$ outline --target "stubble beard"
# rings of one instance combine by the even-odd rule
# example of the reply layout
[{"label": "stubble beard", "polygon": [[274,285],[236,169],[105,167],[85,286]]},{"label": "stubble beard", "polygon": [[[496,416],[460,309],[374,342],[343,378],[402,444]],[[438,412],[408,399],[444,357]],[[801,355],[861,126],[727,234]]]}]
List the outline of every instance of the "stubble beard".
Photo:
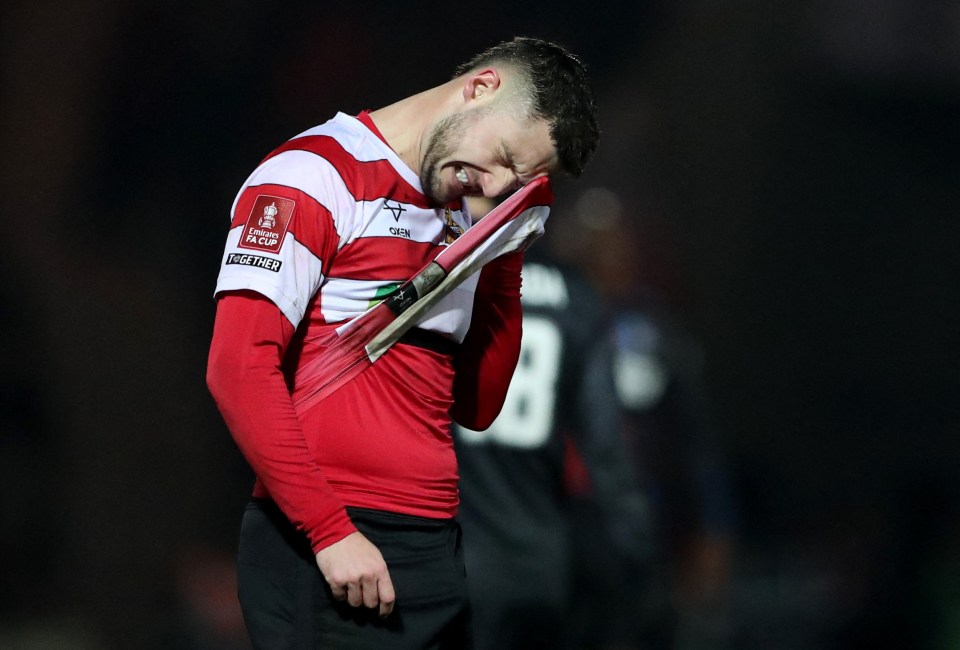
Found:
[{"label": "stubble beard", "polygon": [[449,158],[468,126],[480,120],[490,112],[492,107],[488,105],[449,115],[438,120],[432,129],[421,167],[420,179],[424,194],[434,205],[441,206],[461,196],[443,196],[443,182],[441,176],[441,164],[444,159]]},{"label": "stubble beard", "polygon": [[420,177],[422,189],[426,197],[437,206],[442,205],[454,197],[441,197],[442,192],[441,161],[450,156],[454,147],[454,133],[466,122],[463,113],[457,113],[442,118],[434,125],[423,160]]}]

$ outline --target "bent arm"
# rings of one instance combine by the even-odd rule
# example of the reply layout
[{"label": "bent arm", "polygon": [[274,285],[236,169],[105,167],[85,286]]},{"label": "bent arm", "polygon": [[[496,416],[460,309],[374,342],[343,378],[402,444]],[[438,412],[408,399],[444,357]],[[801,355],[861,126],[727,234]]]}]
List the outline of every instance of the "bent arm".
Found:
[{"label": "bent arm", "polygon": [[522,330],[522,309],[520,301],[521,273],[523,252],[505,254],[486,264],[480,274],[476,292],[471,325],[455,361],[454,401],[451,411],[452,419],[462,426],[475,430],[483,430],[489,427],[502,409],[508,388],[519,359]]}]

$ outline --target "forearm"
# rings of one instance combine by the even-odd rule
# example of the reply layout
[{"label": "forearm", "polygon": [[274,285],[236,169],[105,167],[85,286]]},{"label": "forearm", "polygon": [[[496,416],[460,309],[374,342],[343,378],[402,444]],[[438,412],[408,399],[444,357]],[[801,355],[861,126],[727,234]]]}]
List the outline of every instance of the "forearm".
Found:
[{"label": "forearm", "polygon": [[341,503],[328,484],[307,444],[300,422],[294,410],[280,366],[284,351],[293,333],[293,327],[273,304],[252,294],[230,294],[219,300],[207,368],[208,386],[238,447],[268,492],[290,521],[307,535],[315,551],[332,544],[355,530]]},{"label": "forearm", "polygon": [[522,329],[522,308],[520,302],[520,275],[523,259],[523,252],[504,255],[485,266],[479,278],[470,329],[457,356],[454,389],[454,403],[450,414],[456,422],[470,429],[481,430],[488,428],[502,409],[508,388],[519,358]]}]

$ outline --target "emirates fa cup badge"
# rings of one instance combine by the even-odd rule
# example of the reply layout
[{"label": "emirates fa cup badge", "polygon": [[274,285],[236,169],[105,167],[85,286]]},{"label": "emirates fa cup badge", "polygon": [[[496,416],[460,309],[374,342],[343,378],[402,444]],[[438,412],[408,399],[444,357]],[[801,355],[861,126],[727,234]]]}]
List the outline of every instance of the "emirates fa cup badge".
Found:
[{"label": "emirates fa cup badge", "polygon": [[276,217],[278,210],[274,202],[264,208],[263,213],[257,224],[263,228],[272,229],[276,227]]},{"label": "emirates fa cup badge", "polygon": [[287,198],[268,195],[258,195],[248,215],[238,246],[244,248],[274,253],[278,253],[284,239],[296,206],[295,201]]}]

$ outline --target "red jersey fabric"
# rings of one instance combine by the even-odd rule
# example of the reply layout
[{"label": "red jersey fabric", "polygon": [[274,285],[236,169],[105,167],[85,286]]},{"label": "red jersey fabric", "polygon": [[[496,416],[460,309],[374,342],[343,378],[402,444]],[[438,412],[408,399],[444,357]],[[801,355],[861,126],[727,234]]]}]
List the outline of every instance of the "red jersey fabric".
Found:
[{"label": "red jersey fabric", "polygon": [[254,495],[271,497],[295,525],[305,532],[316,552],[354,531],[343,507],[349,505],[435,518],[451,518],[457,511],[457,470],[450,430],[451,409],[470,428],[482,428],[498,414],[519,354],[520,328],[519,275],[522,254],[505,255],[484,268],[478,281],[466,282],[421,321],[418,326],[463,344],[455,356],[398,343],[367,371],[302,416],[295,411],[289,394],[296,389],[296,369],[321,350],[314,342],[416,272],[439,251],[447,235],[447,219],[469,227],[469,213],[430,208],[415,176],[379,138],[357,120],[340,115],[332,126],[320,126],[285,144],[265,160],[237,196],[217,290],[219,301],[208,367],[208,384],[236,442],[258,477]]}]

